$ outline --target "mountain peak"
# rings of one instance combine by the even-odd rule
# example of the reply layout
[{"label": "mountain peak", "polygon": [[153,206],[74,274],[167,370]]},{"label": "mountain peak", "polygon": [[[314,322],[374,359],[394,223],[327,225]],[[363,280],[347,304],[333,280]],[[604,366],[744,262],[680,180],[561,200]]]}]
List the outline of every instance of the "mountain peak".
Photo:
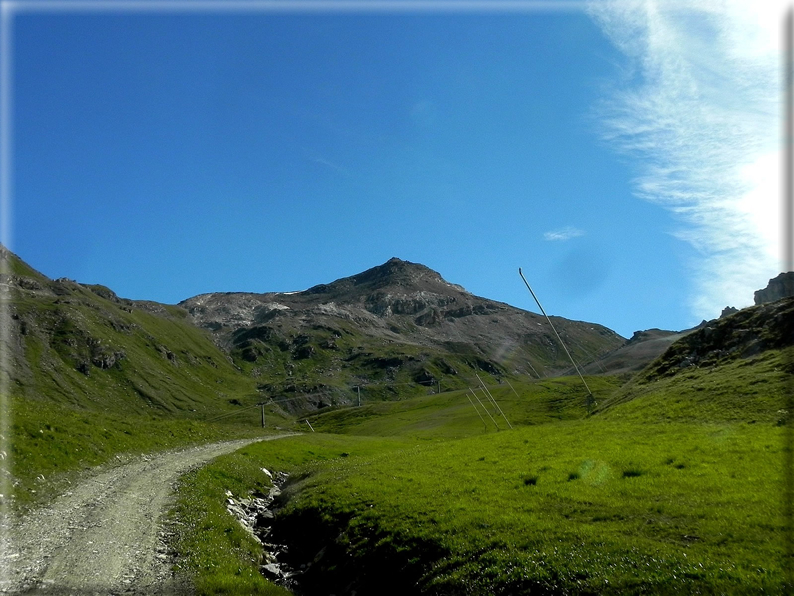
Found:
[{"label": "mountain peak", "polygon": [[321,284],[308,289],[303,294],[332,294],[337,296],[353,292],[357,294],[393,287],[405,288],[410,287],[417,291],[427,291],[438,290],[442,285],[446,290],[450,289],[465,292],[463,287],[448,282],[442,278],[440,274],[424,265],[393,257],[384,263],[352,276],[340,279],[328,284]]}]

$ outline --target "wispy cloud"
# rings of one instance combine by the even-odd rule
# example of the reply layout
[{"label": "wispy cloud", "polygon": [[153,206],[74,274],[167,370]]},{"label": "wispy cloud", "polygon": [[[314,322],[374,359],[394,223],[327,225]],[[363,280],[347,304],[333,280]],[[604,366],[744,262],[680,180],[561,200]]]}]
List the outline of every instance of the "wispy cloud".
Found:
[{"label": "wispy cloud", "polygon": [[641,173],[634,182],[637,195],[672,210],[683,224],[674,234],[696,248],[698,256],[692,267],[694,293],[690,299],[693,316],[712,319],[726,305],[745,306],[752,303],[753,290],[764,287],[768,279],[780,272],[780,190],[779,149],[781,105],[780,65],[783,1],[724,0],[720,2],[647,0],[600,0],[589,5],[589,12],[611,40],[630,61],[626,77],[597,110],[605,138],[617,149],[639,159]]},{"label": "wispy cloud", "polygon": [[546,241],[564,241],[584,235],[585,232],[574,227],[569,226],[545,232],[543,236]]},{"label": "wispy cloud", "polygon": [[303,149],[307,159],[313,163],[346,177],[350,177],[351,173],[349,169],[333,161],[332,161],[321,155],[316,154],[306,149]]}]

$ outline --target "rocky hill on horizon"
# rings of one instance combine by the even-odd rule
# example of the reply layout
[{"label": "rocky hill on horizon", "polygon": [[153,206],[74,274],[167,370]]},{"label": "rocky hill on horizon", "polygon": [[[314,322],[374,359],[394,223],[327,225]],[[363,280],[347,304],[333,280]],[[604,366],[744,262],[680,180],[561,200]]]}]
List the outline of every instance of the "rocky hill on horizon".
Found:
[{"label": "rocky hill on horizon", "polygon": [[[477,385],[479,374],[488,383],[524,376],[535,378],[553,376],[569,368],[567,358],[543,316],[473,295],[427,267],[396,258],[358,274],[293,293],[216,293],[199,295],[175,305],[120,298],[108,287],[65,279],[50,280],[3,247],[3,283],[8,299],[5,374],[15,395],[112,410],[146,411],[198,417],[229,405],[273,399],[292,404],[290,412],[365,399],[397,399],[414,394]],[[623,344],[624,338],[600,325],[552,317],[559,332],[578,361],[593,360]]]},{"label": "rocky hill on horizon", "polygon": [[[333,384],[344,378],[349,385],[421,382],[431,387],[443,378],[448,387],[471,381],[479,371],[497,377],[504,375],[526,375],[533,378],[553,376],[571,365],[544,317],[506,304],[476,296],[423,265],[395,258],[359,274],[315,286],[301,292],[277,293],[206,293],[178,303],[189,312],[194,323],[212,332],[218,344],[245,363],[253,375],[282,381],[282,388],[298,384],[301,391],[315,391],[322,385]],[[626,340],[613,331],[598,324],[552,317],[556,328],[577,360],[591,361],[621,345]]]},{"label": "rocky hill on horizon", "polygon": [[[5,371],[13,393],[91,407],[200,416],[231,404],[256,403],[264,398],[293,404],[291,411],[365,399],[395,399],[424,392],[477,386],[479,374],[489,384],[512,378],[544,378],[573,373],[569,360],[543,316],[472,294],[426,266],[395,258],[358,274],[314,286],[302,292],[268,293],[227,292],[202,294],[173,305],[119,298],[110,288],[64,279],[50,280],[1,246],[8,307]],[[762,350],[788,341],[773,332],[790,314],[781,304],[745,309],[691,329],[677,332],[654,329],[636,332],[628,341],[602,325],[552,316],[556,329],[585,373],[635,375],[658,358],[656,369],[712,360],[722,344]]]}]

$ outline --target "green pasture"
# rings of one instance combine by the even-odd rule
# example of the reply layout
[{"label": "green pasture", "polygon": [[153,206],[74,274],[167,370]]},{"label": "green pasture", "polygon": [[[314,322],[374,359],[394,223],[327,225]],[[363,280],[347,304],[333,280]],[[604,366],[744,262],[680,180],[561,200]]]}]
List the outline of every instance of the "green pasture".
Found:
[{"label": "green pasture", "polygon": [[[564,420],[582,419],[589,412],[586,396],[579,378],[565,377],[539,381],[521,380],[504,381],[500,384],[488,384],[488,391],[497,404],[492,403],[482,387],[472,382],[470,389],[453,391],[390,402],[375,402],[356,407],[342,408],[318,413],[308,417],[315,430],[332,433],[383,436],[410,436],[429,439],[451,439],[497,432],[524,425],[542,424]],[[597,401],[609,397],[620,385],[620,381],[613,377],[591,377],[588,383]]]},{"label": "green pasture", "polygon": [[[479,594],[582,591],[631,592],[673,590],[714,592],[773,591],[781,584],[783,521],[780,516],[782,430],[750,425],[669,425],[649,428],[634,424],[589,421],[558,423],[468,439],[422,445],[369,458],[342,458],[303,470],[291,501],[280,515],[284,537],[306,535],[293,529],[324,526],[327,542],[297,539],[291,551],[296,558],[312,561],[323,547],[336,553],[311,581],[344,585],[356,576],[364,593],[374,593],[377,582],[423,593],[453,594],[461,592]],[[259,461],[268,462],[268,446],[262,446]]]},{"label": "green pasture", "polygon": [[[226,488],[243,497],[265,481],[261,466],[291,474],[277,522],[276,537],[289,545],[292,565],[309,565],[301,580],[305,594],[351,593],[366,594],[508,594],[783,593],[782,469],[785,427],[778,424],[786,380],[779,370],[785,361],[779,352],[755,360],[756,375],[742,373],[742,362],[716,370],[692,370],[678,380],[621,388],[614,378],[588,378],[596,398],[595,414],[590,416],[580,381],[568,378],[518,384],[488,387],[515,429],[497,431],[490,421],[484,424],[462,391],[321,413],[310,418],[318,433],[253,445],[200,471],[214,478],[214,489],[183,484],[182,503],[221,503]],[[185,566],[207,593],[232,593],[239,560],[230,556],[227,564],[209,569],[193,562]],[[212,552],[234,551],[221,534],[198,557],[213,558]],[[184,527],[183,541],[189,540],[194,527],[213,527],[213,523],[196,521]],[[725,415],[715,416],[713,402],[698,395],[711,390]],[[237,523],[224,511],[217,511],[227,528]],[[668,404],[678,404],[668,417],[660,415]],[[248,474],[237,474],[230,469],[232,460]],[[252,574],[258,565],[255,555],[247,563]],[[203,547],[194,541],[189,552],[201,553]]]}]

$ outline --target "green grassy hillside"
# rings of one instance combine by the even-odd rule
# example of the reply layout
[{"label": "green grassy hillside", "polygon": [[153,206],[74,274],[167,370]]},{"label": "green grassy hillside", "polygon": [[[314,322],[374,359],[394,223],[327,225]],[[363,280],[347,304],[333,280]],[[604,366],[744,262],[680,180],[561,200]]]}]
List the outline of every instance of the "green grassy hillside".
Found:
[{"label": "green grassy hillside", "polygon": [[[383,436],[405,436],[429,438],[457,438],[509,429],[508,421],[513,427],[548,423],[556,421],[580,419],[588,415],[586,393],[578,377],[561,377],[540,381],[504,381],[501,385],[489,384],[488,389],[499,408],[489,401],[481,387],[471,383],[471,390],[476,389],[476,398],[469,389],[417,397],[396,402],[378,402],[314,414],[307,417],[317,431],[348,434]],[[613,377],[588,377],[588,384],[597,400],[606,399],[620,386],[620,381]]]},{"label": "green grassy hillside", "polygon": [[[490,387],[515,430],[488,430],[460,391],[314,415],[313,426],[328,431],[250,447],[234,456],[240,474],[229,473],[229,460],[221,460],[204,471],[216,478],[215,494],[202,493],[209,502],[222,498],[224,487],[239,495],[267,484],[260,467],[291,473],[272,540],[289,544],[288,563],[308,569],[299,579],[304,594],[504,594],[783,593],[784,527],[780,498],[785,428],[778,426],[778,406],[789,379],[779,372],[789,355],[774,351],[716,368],[695,368],[669,378],[622,389],[606,377],[600,387],[594,379],[598,412],[588,416],[578,378],[515,386],[519,398],[507,387]],[[205,586],[234,584],[229,566],[209,570],[190,567]],[[219,537],[212,548],[228,553],[224,539]],[[254,574],[258,564],[255,556],[247,563]]]},{"label": "green grassy hillside", "polygon": [[[680,592],[722,593],[774,591],[782,582],[783,523],[777,500],[781,431],[766,428],[674,425],[655,427],[605,422],[557,423],[464,440],[429,444],[364,459],[343,458],[304,471],[279,519],[278,536],[289,543],[292,564],[315,562],[301,584],[310,593],[343,590],[352,582],[361,593],[500,594],[595,592],[605,593]],[[271,462],[269,449],[262,450],[258,461]]]},{"label": "green grassy hillside", "polygon": [[108,412],[132,414],[176,415],[193,418],[214,416],[234,400],[256,399],[256,386],[253,380],[239,373],[226,355],[214,345],[207,334],[186,320],[186,313],[178,307],[120,300],[104,287],[82,285],[68,281],[54,281],[31,290],[18,286],[10,306],[14,330],[9,348],[12,368],[3,372],[10,377],[11,393],[28,399],[40,399]]},{"label": "green grassy hillside", "polygon": [[599,415],[611,419],[633,420],[646,422],[691,421],[715,423],[736,422],[782,424],[785,420],[786,397],[791,389],[790,383],[794,358],[794,347],[783,350],[769,350],[745,359],[735,359],[710,367],[689,367],[672,376],[658,377],[640,376],[628,383],[599,405]]},{"label": "green grassy hillside", "polygon": [[[225,509],[227,490],[238,498],[264,493],[271,483],[263,468],[289,473],[269,540],[289,547],[284,560],[303,572],[297,578],[302,594],[430,594],[439,596],[508,594],[783,593],[784,523],[781,513],[782,462],[794,349],[790,332],[794,302],[784,301],[740,312],[688,334],[632,380],[604,375],[588,377],[592,400],[577,377],[532,380],[509,359],[486,358],[496,347],[402,345],[388,334],[367,337],[351,321],[303,327],[280,337],[261,323],[236,330],[228,355],[180,307],[120,299],[109,288],[48,279],[4,251],[7,298],[1,379],[9,391],[10,486],[2,495],[22,508],[47,501],[90,466],[111,462],[121,453],[137,453],[282,429],[302,429],[305,435],[247,447],[183,478],[174,512],[179,567],[193,578],[199,594],[285,594],[261,576],[262,548]],[[261,431],[258,403],[266,401],[268,429]],[[489,386],[484,392],[475,373]]]},{"label": "green grassy hillside", "polygon": [[[5,329],[1,373],[7,408],[2,414],[10,436],[3,461],[11,475],[1,497],[19,506],[44,501],[84,468],[109,461],[118,453],[139,453],[260,432],[260,414],[255,404],[264,400],[253,379],[242,373],[212,341],[207,332],[194,326],[180,307],[121,299],[104,286],[78,284],[69,280],[49,280],[3,248],[4,282],[10,286],[3,303]],[[288,426],[293,421],[277,408],[268,409],[269,424]]]}]

